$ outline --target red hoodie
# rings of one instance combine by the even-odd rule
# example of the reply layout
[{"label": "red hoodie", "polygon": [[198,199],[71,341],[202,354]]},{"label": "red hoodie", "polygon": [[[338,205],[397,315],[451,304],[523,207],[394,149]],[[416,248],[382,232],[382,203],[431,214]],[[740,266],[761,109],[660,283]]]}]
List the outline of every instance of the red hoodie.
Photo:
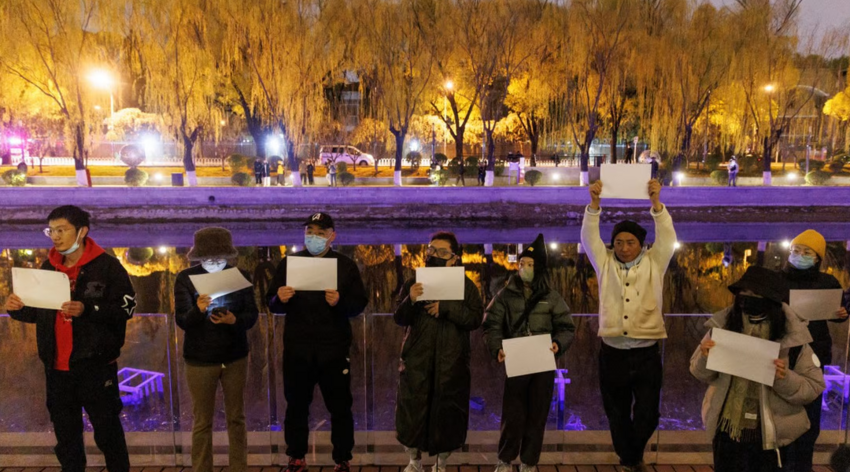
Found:
[{"label": "red hoodie", "polygon": [[[73,339],[72,318],[67,316],[61,311],[57,311],[55,322],[55,339],[56,343],[54,369],[61,371],[70,371],[69,363],[73,347]],[[91,239],[87,237],[84,241],[84,251],[82,257],[73,267],[69,268],[63,265],[64,256],[58,252],[54,247],[49,250],[49,260],[56,270],[65,273],[70,281],[72,297],[75,291],[76,281],[82,267],[105,252],[103,249]]]}]

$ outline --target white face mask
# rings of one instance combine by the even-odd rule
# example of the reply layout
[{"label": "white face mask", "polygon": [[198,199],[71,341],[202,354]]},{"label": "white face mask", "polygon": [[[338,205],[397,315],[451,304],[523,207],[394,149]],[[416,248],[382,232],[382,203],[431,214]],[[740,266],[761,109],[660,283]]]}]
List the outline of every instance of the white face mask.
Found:
[{"label": "white face mask", "polygon": [[208,259],[201,262],[202,267],[209,273],[214,273],[222,271],[225,267],[227,263],[225,259]]}]

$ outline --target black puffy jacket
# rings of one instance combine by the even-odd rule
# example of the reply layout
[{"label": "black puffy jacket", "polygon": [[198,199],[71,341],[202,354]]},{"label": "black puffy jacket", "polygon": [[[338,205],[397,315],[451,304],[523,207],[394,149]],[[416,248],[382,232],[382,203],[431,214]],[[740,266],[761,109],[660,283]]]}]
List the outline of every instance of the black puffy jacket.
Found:
[{"label": "black puffy jacket", "polygon": [[[133,316],[136,307],[135,292],[127,272],[114,256],[103,253],[81,267],[76,282],[72,300],[82,302],[85,306],[84,312],[77,318],[73,318],[73,346],[69,364],[72,370],[82,363],[106,364],[115,361],[119,356],[125,341],[126,323]],[[56,352],[55,325],[57,310],[25,307],[19,311],[10,311],[10,317],[19,321],[36,324],[37,345],[39,357],[48,369],[54,366]],[[57,269],[48,260],[42,264],[41,269],[53,271]]]},{"label": "black puffy jacket", "polygon": [[[820,271],[820,265],[804,270],[798,269],[787,263],[782,272],[788,282],[791,290],[842,289],[841,284],[834,276]],[[830,335],[828,322],[823,320],[808,321],[808,327],[813,339],[811,347],[820,360],[822,365],[832,364],[832,340]],[[847,319],[841,320],[832,320],[829,322],[843,322]]]},{"label": "black puffy jacket", "polygon": [[[256,323],[258,314],[253,287],[248,288],[219,297],[213,300],[206,313],[200,311],[197,305],[198,294],[189,276],[208,273],[201,265],[196,265],[180,272],[177,277],[174,290],[175,298],[175,322],[185,333],[184,338],[183,357],[188,361],[202,363],[227,363],[247,357],[249,351],[247,333]],[[215,307],[226,307],[236,318],[236,323],[232,325],[213,323],[208,316]],[[247,272],[240,270],[243,276],[250,281],[250,276]],[[233,268],[229,264],[226,269]]]}]

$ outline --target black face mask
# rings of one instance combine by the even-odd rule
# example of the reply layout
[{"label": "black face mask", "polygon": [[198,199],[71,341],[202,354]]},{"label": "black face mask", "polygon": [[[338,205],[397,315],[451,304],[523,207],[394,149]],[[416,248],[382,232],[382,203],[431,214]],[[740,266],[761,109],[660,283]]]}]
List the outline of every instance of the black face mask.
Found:
[{"label": "black face mask", "polygon": [[739,305],[744,314],[751,316],[758,316],[767,313],[774,304],[772,301],[764,298],[760,298],[743,295],[740,298]]},{"label": "black face mask", "polygon": [[425,260],[426,267],[446,267],[449,259],[444,259],[434,256],[428,256]]}]

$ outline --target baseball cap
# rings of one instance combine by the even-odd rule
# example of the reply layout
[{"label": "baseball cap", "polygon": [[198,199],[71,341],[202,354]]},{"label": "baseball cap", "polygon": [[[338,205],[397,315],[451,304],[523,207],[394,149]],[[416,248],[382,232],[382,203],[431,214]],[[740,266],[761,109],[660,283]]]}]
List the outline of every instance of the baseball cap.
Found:
[{"label": "baseball cap", "polygon": [[318,212],[313,214],[309,216],[307,220],[305,221],[304,226],[315,225],[319,226],[321,228],[326,229],[328,228],[335,229],[333,220],[330,215],[322,212]]}]

